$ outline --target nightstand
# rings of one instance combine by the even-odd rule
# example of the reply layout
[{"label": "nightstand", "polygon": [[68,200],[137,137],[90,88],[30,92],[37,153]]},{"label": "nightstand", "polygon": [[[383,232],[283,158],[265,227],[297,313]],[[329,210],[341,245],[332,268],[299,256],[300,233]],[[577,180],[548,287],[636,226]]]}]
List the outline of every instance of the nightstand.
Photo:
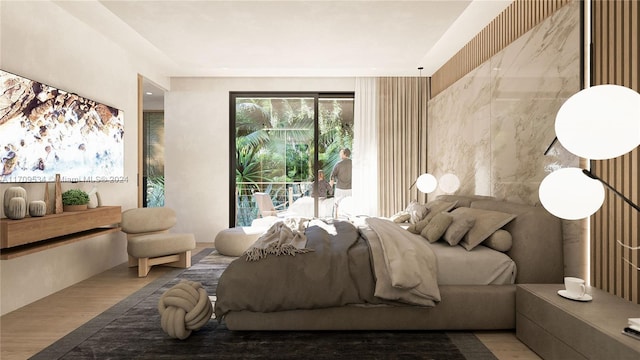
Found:
[{"label": "nightstand", "polygon": [[588,302],[570,300],[557,295],[558,290],[564,289],[564,284],[523,284],[516,287],[516,334],[519,339],[544,359],[640,359],[640,340],[621,334],[622,329],[627,325],[628,318],[640,317],[640,306],[598,289],[590,288],[593,300]]}]

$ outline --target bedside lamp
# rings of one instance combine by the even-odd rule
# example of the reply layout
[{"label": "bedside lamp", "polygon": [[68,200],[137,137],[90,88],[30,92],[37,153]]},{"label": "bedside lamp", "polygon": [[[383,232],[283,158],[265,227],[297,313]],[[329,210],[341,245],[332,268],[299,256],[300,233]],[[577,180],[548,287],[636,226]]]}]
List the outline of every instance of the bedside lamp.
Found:
[{"label": "bedside lamp", "polygon": [[[640,94],[632,89],[616,85],[599,85],[584,89],[569,98],[561,107],[556,116],[555,128],[557,139],[568,151],[583,158],[599,160],[614,158],[625,154],[640,146]],[[563,219],[575,220],[589,217],[601,207],[604,201],[604,185],[639,212],[640,207],[610,185],[586,169],[572,168],[564,168],[555,171],[546,176],[540,184],[539,193],[541,203],[549,212]],[[621,246],[631,249],[637,249],[624,244],[617,240]]]},{"label": "bedside lamp", "polygon": [[460,180],[456,175],[451,173],[447,173],[441,177],[438,182],[439,188],[444,192],[448,194],[455,193],[459,189],[460,185]]},{"label": "bedside lamp", "polygon": [[[555,128],[558,141],[569,151],[580,157],[599,160],[618,157],[640,146],[640,94],[626,87],[615,85],[599,85],[584,89],[569,98],[561,107],[556,116]],[[541,204],[551,213],[561,218],[573,220],[589,217],[599,209],[604,201],[604,185],[613,191],[639,212],[639,207],[604,181],[587,170],[576,168],[564,168],[547,175],[540,184],[539,191]]]},{"label": "bedside lamp", "polygon": [[598,181],[585,176],[580,168],[561,168],[551,173],[544,178],[539,187],[539,195],[541,203],[549,212],[558,217],[563,219],[574,220],[585,218],[593,214],[600,208],[604,201],[605,195],[603,185]]},{"label": "bedside lamp", "polygon": [[436,178],[432,175],[428,173],[424,173],[417,178],[412,184],[409,189],[410,190],[416,185],[421,192],[425,193],[429,193],[433,192],[437,188],[438,182]]},{"label": "bedside lamp", "polygon": [[598,85],[583,90],[570,97],[561,107],[556,116],[555,129],[557,138],[564,147],[572,153],[583,158],[597,160],[616,158],[631,151],[640,145],[640,95],[635,91],[625,87],[616,85]]}]

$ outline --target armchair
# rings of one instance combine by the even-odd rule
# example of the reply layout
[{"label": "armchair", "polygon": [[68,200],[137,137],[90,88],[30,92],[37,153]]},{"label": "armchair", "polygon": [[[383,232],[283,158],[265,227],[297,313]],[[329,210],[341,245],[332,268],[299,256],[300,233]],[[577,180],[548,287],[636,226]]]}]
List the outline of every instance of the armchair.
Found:
[{"label": "armchair", "polygon": [[274,205],[270,195],[266,193],[262,192],[255,192],[253,195],[259,210],[259,215],[264,218],[265,217],[272,216],[283,217],[287,215],[287,213],[285,209],[286,203],[281,204],[276,207]]},{"label": "armchair", "polygon": [[127,236],[127,250],[129,257],[129,267],[138,266],[138,277],[146,277],[152,266],[163,264],[169,266],[187,268],[191,267],[191,252],[196,246],[194,235],[189,233],[180,234],[168,232],[177,222],[174,210],[170,208],[160,207],[156,208],[136,208],[127,210],[122,213],[121,229]]}]

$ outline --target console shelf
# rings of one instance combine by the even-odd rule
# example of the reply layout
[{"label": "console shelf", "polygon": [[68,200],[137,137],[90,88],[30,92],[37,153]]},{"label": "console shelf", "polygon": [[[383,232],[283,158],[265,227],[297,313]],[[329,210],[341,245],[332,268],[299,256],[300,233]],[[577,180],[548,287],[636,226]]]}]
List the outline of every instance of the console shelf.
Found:
[{"label": "console shelf", "polygon": [[41,217],[28,217],[20,220],[0,219],[0,260],[5,260],[60,246],[96,236],[119,231],[119,224],[121,220],[121,206],[103,206],[97,208],[74,212],[66,212],[59,214],[52,214]]}]

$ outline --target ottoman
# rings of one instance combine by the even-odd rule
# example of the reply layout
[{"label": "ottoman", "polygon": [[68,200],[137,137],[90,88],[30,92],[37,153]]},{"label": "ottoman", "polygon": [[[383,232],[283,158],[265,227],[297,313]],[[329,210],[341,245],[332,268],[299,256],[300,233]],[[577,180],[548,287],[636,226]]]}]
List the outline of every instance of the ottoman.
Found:
[{"label": "ottoman", "polygon": [[268,229],[264,227],[235,227],[220,231],[216,236],[215,241],[215,248],[220,254],[230,256],[240,256]]}]

